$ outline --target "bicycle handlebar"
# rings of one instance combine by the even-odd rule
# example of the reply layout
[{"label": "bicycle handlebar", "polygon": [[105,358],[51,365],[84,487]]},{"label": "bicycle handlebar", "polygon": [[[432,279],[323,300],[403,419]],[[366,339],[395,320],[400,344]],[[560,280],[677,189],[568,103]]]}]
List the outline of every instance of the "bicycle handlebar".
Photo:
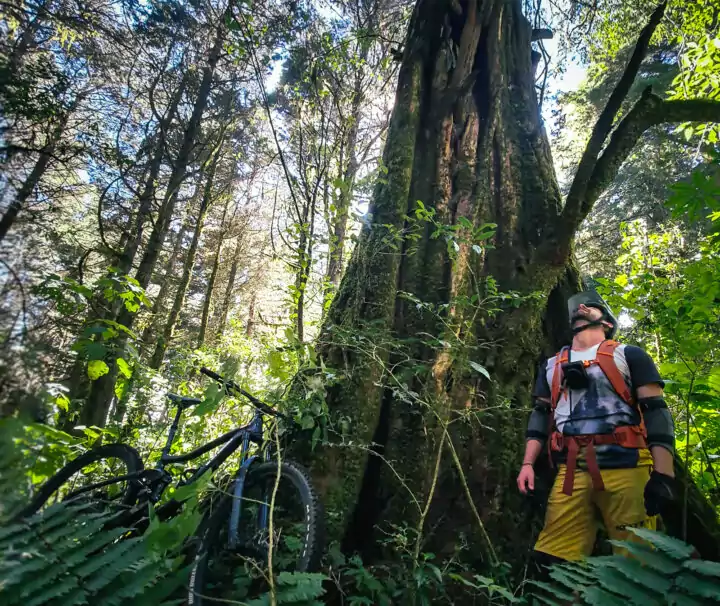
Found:
[{"label": "bicycle handlebar", "polygon": [[203,366],[200,370],[201,373],[213,379],[218,382],[225,383],[226,381],[220,375],[209,369]]},{"label": "bicycle handlebar", "polygon": [[290,418],[271,407],[240,387],[234,382],[226,379],[217,373],[203,366],[200,370],[201,373],[224,385],[227,393],[231,390],[236,391],[250,401],[253,406],[266,414],[287,420],[291,420]]}]

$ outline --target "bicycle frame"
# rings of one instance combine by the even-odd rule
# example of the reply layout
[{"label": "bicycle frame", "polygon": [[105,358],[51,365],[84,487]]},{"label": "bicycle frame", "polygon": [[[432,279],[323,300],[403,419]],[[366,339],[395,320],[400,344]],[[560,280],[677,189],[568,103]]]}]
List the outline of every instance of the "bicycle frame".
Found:
[{"label": "bicycle frame", "polygon": [[[178,406],[178,411],[169,432],[167,442],[160,459],[155,469],[164,475],[151,495],[157,502],[171,480],[170,476],[164,472],[165,464],[180,463],[196,459],[219,445],[226,443],[225,447],[216,454],[212,459],[196,470],[190,478],[179,481],[178,486],[184,486],[194,483],[208,471],[215,471],[239,448],[241,449],[240,458],[240,466],[234,479],[231,494],[233,500],[228,531],[228,547],[232,549],[237,547],[242,498],[247,474],[252,463],[257,459],[258,455],[249,456],[251,442],[261,445],[263,437],[263,417],[261,411],[256,409],[252,420],[248,424],[230,431],[210,442],[190,452],[179,455],[169,455],[169,451],[175,436],[183,409]],[[260,508],[260,529],[265,530],[268,524],[269,510],[268,499],[264,498]],[[269,447],[264,452],[264,461],[269,461],[272,453]]]},{"label": "bicycle frame", "polygon": [[[176,485],[180,487],[192,484],[209,471],[214,472],[234,453],[240,448],[240,465],[233,480],[230,494],[233,500],[229,522],[228,545],[231,549],[237,546],[242,497],[247,475],[252,464],[260,455],[249,455],[251,442],[260,445],[263,441],[263,414],[273,413],[271,409],[251,396],[239,390],[250,399],[255,407],[253,418],[248,424],[234,429],[203,445],[189,452],[178,455],[169,454],[178,429],[184,406],[178,403],[177,412],[169,430],[167,440],[155,467],[116,477],[86,486],[67,496],[69,498],[122,481],[139,481],[149,492],[144,494],[152,504],[158,503],[167,487],[172,483],[173,478],[165,469],[167,464],[183,463],[196,459],[223,444],[226,444],[217,454],[196,470],[189,478],[179,480]],[[269,500],[266,494],[260,506],[259,521],[260,529],[265,530],[268,524],[269,514]],[[157,514],[162,518],[166,512],[172,515],[172,511],[181,504],[173,499],[159,508]],[[263,457],[265,461],[271,461],[272,449],[267,447]],[[136,506],[130,509],[137,513],[143,509]],[[265,406],[266,410],[259,409],[258,404]],[[137,502],[148,503],[143,498]]]}]

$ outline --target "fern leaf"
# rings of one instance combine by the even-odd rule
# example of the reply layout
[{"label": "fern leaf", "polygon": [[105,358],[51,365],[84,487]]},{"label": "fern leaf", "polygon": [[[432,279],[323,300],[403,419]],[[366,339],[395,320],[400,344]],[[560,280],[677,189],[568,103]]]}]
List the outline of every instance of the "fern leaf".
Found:
[{"label": "fern leaf", "polygon": [[77,587],[77,579],[71,577],[63,580],[62,582],[53,584],[38,594],[30,598],[23,606],[48,606],[56,604],[59,605],[65,603],[62,597],[70,592]]},{"label": "fern leaf", "polygon": [[720,577],[720,563],[704,560],[688,560],[683,565],[683,567],[692,571],[697,572],[703,575],[708,576]]},{"label": "fern leaf", "polygon": [[573,591],[583,587],[587,584],[587,579],[576,574],[572,571],[567,569],[563,566],[559,566],[551,568],[549,574],[552,579],[557,581],[569,589]]},{"label": "fern leaf", "polygon": [[[574,599],[573,595],[564,591],[557,587],[548,583],[534,580],[530,580],[528,583],[536,586],[548,592],[554,597],[559,598],[563,602],[572,603]],[[537,594],[533,593],[533,596],[540,598],[541,596]]]},{"label": "fern leaf", "polygon": [[694,553],[694,548],[679,540],[658,532],[643,528],[627,528],[634,534],[640,538],[666,553],[675,559],[682,560],[688,559]]},{"label": "fern leaf", "polygon": [[720,584],[699,577],[694,575],[686,574],[681,574],[675,578],[675,585],[685,590],[690,593],[700,597],[713,599],[716,603],[720,601]]},{"label": "fern leaf", "polygon": [[160,580],[151,587],[145,590],[140,598],[133,601],[133,606],[157,606],[179,587],[186,584],[192,567],[192,563],[179,571],[174,571]]},{"label": "fern leaf", "polygon": [[89,591],[96,592],[113,582],[127,568],[128,564],[135,561],[146,553],[146,546],[143,542],[139,540],[132,545],[132,549],[127,550],[119,548],[123,543],[115,545],[111,552],[113,557],[109,559],[107,564],[101,568],[97,570],[98,574],[86,580],[85,584]]},{"label": "fern leaf", "polygon": [[643,586],[649,590],[663,594],[669,590],[671,586],[671,580],[666,576],[662,576],[651,569],[642,565],[640,562],[629,558],[611,556],[606,558],[591,558],[588,562],[591,566],[594,564],[598,566],[609,566],[623,574],[626,578]]},{"label": "fern leaf", "polygon": [[[591,586],[583,589],[582,594],[583,598],[592,606],[628,606],[628,602],[613,594],[608,592],[601,588],[596,586]],[[637,604],[645,604],[642,602],[637,602]]]},{"label": "fern leaf", "polygon": [[668,606],[702,606],[706,602],[696,600],[682,593],[672,592],[667,595],[666,599]]},{"label": "fern leaf", "polygon": [[[38,553],[26,553],[16,554],[19,558],[12,565],[4,566],[1,574],[3,591],[15,585],[21,585],[27,577],[31,577],[44,570],[48,565],[48,560],[38,557]],[[14,554],[9,554],[9,558]]]},{"label": "fern leaf", "polygon": [[612,568],[606,567],[597,569],[596,578],[603,588],[613,593],[622,595],[630,599],[631,603],[643,604],[645,606],[660,605],[657,596],[654,596],[651,588],[643,586],[627,580],[626,577]]},{"label": "fern leaf", "polygon": [[120,543],[107,550],[100,556],[92,559],[84,565],[76,569],[75,573],[79,576],[84,578],[89,576],[99,569],[104,567],[114,560],[122,558],[124,553],[133,548],[141,539],[140,536]]},{"label": "fern leaf", "polygon": [[64,596],[62,602],[62,606],[83,606],[89,604],[88,595],[84,588],[80,586],[76,586],[68,595]]},{"label": "fern leaf", "polygon": [[5,549],[14,544],[26,544],[33,536],[31,531],[25,524],[15,524],[4,528],[0,528],[0,549]]},{"label": "fern leaf", "polygon": [[118,539],[126,532],[124,529],[115,529],[100,533],[93,537],[89,537],[85,542],[81,542],[72,549],[67,551],[64,555],[63,559],[67,565],[74,566],[83,562],[91,555],[115,542]]},{"label": "fern leaf", "polygon": [[667,575],[672,575],[676,573],[680,570],[681,566],[678,562],[648,545],[626,541],[609,541],[612,545],[620,547],[626,550],[636,558],[643,564],[652,568],[657,571]]},{"label": "fern leaf", "polygon": [[159,567],[157,562],[152,561],[148,561],[144,563],[143,567],[135,571],[130,582],[125,585],[117,594],[121,598],[132,598],[142,593],[145,587],[149,586],[160,577],[166,571]]}]

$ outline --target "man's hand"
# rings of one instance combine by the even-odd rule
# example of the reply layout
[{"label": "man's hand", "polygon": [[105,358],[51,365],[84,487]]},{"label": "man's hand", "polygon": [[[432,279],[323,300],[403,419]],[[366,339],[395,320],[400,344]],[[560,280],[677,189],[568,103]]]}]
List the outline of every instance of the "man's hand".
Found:
[{"label": "man's hand", "polygon": [[676,482],[674,478],[657,471],[653,471],[645,487],[644,494],[644,500],[646,512],[649,516],[662,515],[677,499],[677,491]]},{"label": "man's hand", "polygon": [[534,485],[535,475],[533,466],[529,464],[523,464],[523,465],[517,478],[517,484],[519,489],[522,494],[526,494],[530,491],[534,491]]}]

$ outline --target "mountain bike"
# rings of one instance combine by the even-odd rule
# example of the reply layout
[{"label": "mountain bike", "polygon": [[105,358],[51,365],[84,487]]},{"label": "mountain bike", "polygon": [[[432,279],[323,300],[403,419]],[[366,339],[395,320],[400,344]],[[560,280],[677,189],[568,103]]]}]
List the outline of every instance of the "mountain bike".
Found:
[{"label": "mountain bike", "polygon": [[[45,483],[19,517],[28,517],[59,501],[84,505],[84,512],[90,507],[116,512],[119,526],[137,528],[142,517],[147,516],[148,504],[156,508],[157,516],[162,519],[172,517],[183,504],[173,499],[158,506],[164,492],[174,481],[177,488],[192,485],[207,473],[213,473],[232,455],[239,450],[239,465],[224,486],[205,501],[205,516],[196,533],[196,547],[191,573],[188,603],[194,605],[211,603],[221,595],[232,594],[237,584],[237,569],[250,563],[257,569],[270,559],[271,545],[274,571],[307,572],[317,568],[321,556],[324,525],[323,509],[306,471],[300,466],[288,460],[277,461],[277,454],[271,444],[264,444],[264,416],[292,422],[289,418],[241,388],[235,383],[206,368],[199,371],[222,385],[227,395],[240,395],[249,401],[254,410],[252,420],[187,453],[176,455],[169,454],[184,411],[203,400],[168,393],[167,397],[177,409],[159,460],[154,468],[146,469],[136,449],[121,443],[104,445],[83,454],[66,465]],[[165,467],[182,464],[200,457],[223,444],[223,448],[197,469],[188,471],[177,482]]]}]

